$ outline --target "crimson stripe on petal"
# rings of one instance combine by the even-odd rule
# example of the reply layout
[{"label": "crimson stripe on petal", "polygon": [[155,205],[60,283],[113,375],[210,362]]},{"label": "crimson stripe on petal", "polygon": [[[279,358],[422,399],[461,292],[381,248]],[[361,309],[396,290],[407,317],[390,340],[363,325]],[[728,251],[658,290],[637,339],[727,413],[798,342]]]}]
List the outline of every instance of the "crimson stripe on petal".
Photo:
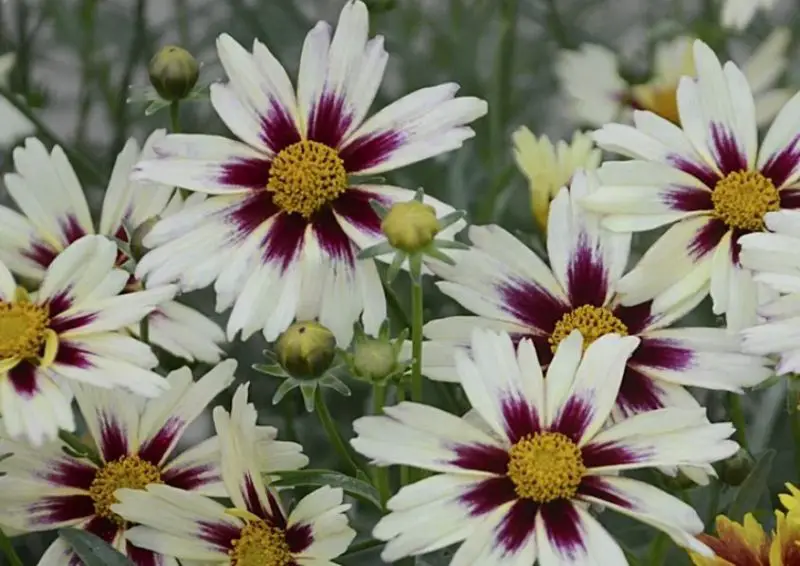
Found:
[{"label": "crimson stripe on petal", "polygon": [[64,242],[67,246],[88,234],[81,226],[77,218],[73,215],[68,215],[65,220],[60,220],[59,223],[66,241]]},{"label": "crimson stripe on petal", "polygon": [[722,221],[715,218],[709,217],[707,222],[697,231],[692,239],[689,243],[687,250],[691,257],[696,261],[701,259],[716,249],[716,248],[729,229],[727,225]]},{"label": "crimson stripe on petal", "polygon": [[270,518],[270,511],[264,508],[259,497],[258,491],[251,476],[247,473],[244,478],[244,484],[242,494],[248,511],[265,520]]},{"label": "crimson stripe on petal", "polygon": [[309,222],[299,214],[292,214],[282,213],[277,216],[265,235],[261,243],[262,251],[262,257],[265,262],[275,262],[284,271],[292,264],[302,250],[305,232]]},{"label": "crimson stripe on petal", "polygon": [[155,435],[145,441],[141,446],[138,453],[140,458],[155,465],[160,465],[171,450],[174,443],[181,431],[185,421],[172,415],[164,424]]},{"label": "crimson stripe on petal", "polygon": [[325,144],[331,148],[338,148],[346,132],[352,123],[353,116],[351,112],[347,112],[345,108],[345,97],[333,93],[323,93],[311,110],[308,125],[308,139]]},{"label": "crimson stripe on petal", "polygon": [[270,522],[275,526],[286,531],[287,526],[287,522],[280,505],[280,503],[272,490],[267,489],[266,494],[269,506]]},{"label": "crimson stripe on petal", "polygon": [[476,444],[472,445],[461,445],[451,448],[457,456],[448,462],[467,470],[481,471],[501,475],[506,475],[509,460],[509,456],[506,450],[498,447]]},{"label": "crimson stripe on petal", "polygon": [[69,332],[67,331],[78,329],[88,325],[97,319],[98,313],[81,313],[68,316],[61,315],[51,320],[49,325],[52,330],[58,334]]},{"label": "crimson stripe on petal", "polygon": [[52,484],[60,486],[88,490],[95,478],[98,469],[88,463],[66,457],[60,457],[56,460],[52,460],[50,464],[51,468],[35,472],[37,477]]},{"label": "crimson stripe on petal", "polygon": [[389,130],[388,131],[373,133],[358,137],[350,142],[340,152],[340,157],[344,162],[345,170],[349,173],[357,173],[376,166],[387,160],[393,153],[405,143],[407,136],[404,132]]},{"label": "crimson stripe on petal", "polygon": [[123,424],[118,420],[116,416],[105,413],[99,413],[97,417],[100,430],[100,437],[98,441],[99,448],[105,462],[115,461],[130,454],[130,448]]},{"label": "crimson stripe on petal", "polygon": [[584,476],[578,489],[578,494],[599,499],[629,510],[634,507],[628,500],[600,476]]},{"label": "crimson stripe on petal", "polygon": [[714,189],[716,183],[720,180],[720,176],[711,168],[704,164],[692,161],[682,156],[676,154],[668,157],[668,160],[678,169],[691,175],[702,182],[708,189]]},{"label": "crimson stripe on petal", "polygon": [[713,210],[713,203],[711,197],[711,191],[707,191],[691,187],[675,187],[666,192],[662,197],[662,202],[673,210],[689,212]]},{"label": "crimson stripe on petal", "polygon": [[350,187],[335,200],[332,204],[333,209],[336,213],[361,232],[373,235],[381,235],[381,220],[371,206],[370,201],[375,200],[387,207],[391,206],[391,201],[381,195],[355,187]]},{"label": "crimson stripe on petal", "polygon": [[84,526],[85,530],[96,535],[108,543],[111,544],[120,531],[119,525],[115,522],[107,518],[95,516]]},{"label": "crimson stripe on petal", "polygon": [[31,363],[24,361],[18,364],[8,372],[8,378],[16,394],[25,399],[31,399],[39,392],[36,369]]},{"label": "crimson stripe on petal", "polygon": [[516,553],[524,546],[530,537],[534,536],[535,530],[535,522],[536,516],[539,510],[539,505],[533,501],[528,499],[520,499],[515,502],[504,517],[498,528],[496,533],[497,541],[500,544],[510,553]]},{"label": "crimson stripe on petal", "polygon": [[270,102],[271,106],[269,111],[266,116],[261,116],[261,129],[260,138],[270,149],[276,153],[297,142],[301,141],[301,135],[296,126],[290,114],[279,101],[271,97]]},{"label": "crimson stripe on petal", "polygon": [[232,224],[236,232],[234,241],[241,241],[258,228],[271,217],[279,213],[280,209],[274,204],[270,191],[260,190],[249,195],[233,207],[223,211],[226,223]]},{"label": "crimson stripe on petal", "polygon": [[43,242],[32,242],[29,248],[21,252],[23,256],[31,260],[42,268],[47,268],[54,261],[58,254],[50,245]]},{"label": "crimson stripe on petal", "polygon": [[195,490],[211,483],[222,481],[217,468],[211,465],[193,465],[195,466],[177,467],[170,468],[162,472],[162,479],[165,484],[181,489],[189,491]]},{"label": "crimson stripe on petal", "polygon": [[730,258],[733,264],[738,267],[741,267],[740,260],[741,247],[740,238],[745,235],[752,232],[750,231],[746,231],[739,228],[735,228],[731,230],[731,235]]},{"label": "crimson stripe on petal", "polygon": [[307,524],[296,524],[288,528],[285,532],[286,541],[292,553],[298,554],[304,551],[310,547],[314,540],[311,526]]},{"label": "crimson stripe on petal", "polygon": [[129,542],[126,542],[126,551],[128,558],[132,561],[135,566],[160,566],[164,564],[163,555],[156,553],[152,551],[140,548],[135,546]]},{"label": "crimson stripe on petal", "polygon": [[93,367],[93,364],[88,356],[89,352],[72,342],[60,340],[55,360],[56,363],[86,369]]},{"label": "crimson stripe on petal", "polygon": [[28,507],[29,520],[31,525],[42,526],[73,521],[78,521],[94,515],[95,511],[93,500],[87,495],[77,494],[71,495],[45,497],[35,502]]},{"label": "crimson stripe on petal", "polygon": [[571,303],[575,307],[585,305],[604,306],[609,283],[607,270],[600,252],[592,247],[585,232],[581,232],[576,246],[567,269],[567,290]]},{"label": "crimson stripe on petal", "polygon": [[238,159],[230,162],[225,163],[222,167],[217,180],[219,183],[233,187],[246,187],[255,190],[265,190],[269,180],[270,162],[266,160],[256,159]]},{"label": "crimson stripe on petal", "polygon": [[562,302],[536,283],[517,279],[513,279],[495,285],[503,303],[501,308],[513,316],[522,323],[549,335],[554,329],[556,324],[565,314],[571,310],[570,306]]},{"label": "crimson stripe on petal", "polygon": [[477,482],[460,496],[460,501],[468,506],[471,516],[478,516],[486,514],[503,505],[518,498],[512,480],[505,476],[500,477],[495,477]]},{"label": "crimson stripe on petal", "polygon": [[617,406],[625,416],[629,416],[647,411],[659,409],[664,407],[662,400],[663,392],[655,381],[634,367],[629,365],[625,368],[619,392],[616,401]]},{"label": "crimson stripe on petal", "polygon": [[743,171],[748,169],[747,157],[744,151],[740,146],[734,133],[726,128],[726,126],[720,123],[712,123],[710,132],[711,136],[711,144],[719,167],[724,175],[738,171]]},{"label": "crimson stripe on petal", "polygon": [[59,292],[47,301],[47,306],[49,313],[49,317],[52,319],[67,310],[72,306],[72,299],[69,293],[70,289],[66,289]]},{"label": "crimson stripe on petal", "polygon": [[647,301],[633,306],[626,306],[618,305],[613,309],[613,313],[619,320],[625,324],[629,335],[635,335],[645,330],[659,318],[652,315],[652,301]]},{"label": "crimson stripe on petal", "polygon": [[239,539],[241,535],[241,527],[222,522],[214,523],[215,522],[198,521],[197,526],[198,531],[197,535],[201,540],[214,546],[216,550],[226,553],[233,548],[233,542]]},{"label": "crimson stripe on petal", "polygon": [[575,442],[578,442],[591,421],[594,411],[594,407],[589,401],[572,396],[565,403],[551,425],[552,432],[559,432],[565,435]]},{"label": "crimson stripe on petal", "polygon": [[535,434],[540,431],[540,426],[539,417],[536,408],[531,403],[524,399],[514,398],[507,398],[502,401],[501,408],[505,423],[505,431],[509,441],[514,444],[526,436]]},{"label": "crimson stripe on petal", "polygon": [[785,147],[771,156],[761,169],[761,173],[772,181],[776,188],[781,188],[795,171],[800,163],[800,134],[796,134],[793,138]]},{"label": "crimson stripe on petal", "polygon": [[342,228],[335,216],[332,209],[326,206],[316,213],[312,222],[314,233],[323,251],[331,258],[337,261],[345,262],[352,267],[355,263],[354,245]]},{"label": "crimson stripe on petal", "polygon": [[546,533],[550,543],[561,555],[575,559],[579,556],[588,552],[580,530],[580,519],[574,506],[568,500],[560,499],[543,505],[540,510]]},{"label": "crimson stripe on petal", "polygon": [[800,190],[794,189],[784,189],[779,191],[780,203],[780,209],[796,209],[800,208]]},{"label": "crimson stripe on petal", "polygon": [[692,368],[694,354],[691,349],[681,347],[678,341],[665,338],[654,338],[640,335],[641,342],[629,359],[629,366],[640,366],[646,369],[647,367],[677,371],[686,370]]},{"label": "crimson stripe on petal", "polygon": [[581,449],[582,453],[583,463],[588,469],[628,464],[639,462],[653,454],[646,452],[635,452],[624,446],[611,442],[603,443],[591,443],[585,446]]}]

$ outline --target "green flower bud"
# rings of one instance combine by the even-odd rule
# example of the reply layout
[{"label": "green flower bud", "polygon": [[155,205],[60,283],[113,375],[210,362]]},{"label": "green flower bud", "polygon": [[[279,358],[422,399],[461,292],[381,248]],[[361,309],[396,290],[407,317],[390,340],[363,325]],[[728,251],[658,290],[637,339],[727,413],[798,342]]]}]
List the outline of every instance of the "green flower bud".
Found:
[{"label": "green flower bud", "polygon": [[322,376],[328,369],[336,356],[336,341],[334,335],[325,327],[313,321],[306,321],[293,324],[279,337],[275,349],[279,363],[291,375],[299,379],[312,379]]},{"label": "green flower bud", "polygon": [[398,203],[393,205],[382,222],[381,227],[389,242],[393,247],[408,253],[418,252],[430,244],[440,230],[440,225],[433,207],[413,199],[412,201]]},{"label": "green flower bud", "polygon": [[169,45],[162,48],[154,55],[149,64],[148,69],[151,84],[162,98],[169,101],[181,100],[188,96],[196,84],[199,76],[199,65],[195,58],[186,50],[177,46]]},{"label": "green flower bud", "polygon": [[386,378],[395,371],[397,364],[397,354],[394,345],[386,341],[367,337],[361,340],[356,341],[353,347],[353,371],[359,377],[368,381],[378,382]]},{"label": "green flower bud", "polygon": [[755,464],[755,462],[751,455],[744,449],[740,448],[734,455],[721,462],[717,466],[717,471],[721,480],[725,483],[731,486],[737,486],[741,485],[751,472]]}]

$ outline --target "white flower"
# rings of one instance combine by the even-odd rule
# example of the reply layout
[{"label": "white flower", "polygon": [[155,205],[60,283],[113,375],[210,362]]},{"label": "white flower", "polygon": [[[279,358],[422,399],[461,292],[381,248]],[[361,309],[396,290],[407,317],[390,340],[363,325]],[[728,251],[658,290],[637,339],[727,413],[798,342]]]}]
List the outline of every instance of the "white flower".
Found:
[{"label": "white flower", "polygon": [[[141,566],[160,564],[167,558],[127,542],[124,534],[131,525],[112,511],[115,490],[123,488],[143,490],[148,484],[157,483],[188,492],[217,497],[226,496],[221,473],[221,439],[215,436],[176,454],[176,447],[186,429],[216,396],[233,382],[237,361],[228,360],[219,364],[195,383],[188,367],[174,371],[166,378],[170,385],[170,391],[158,399],[146,401],[124,392],[105,390],[89,386],[75,386],[76,398],[92,439],[99,452],[100,462],[74,457],[64,452],[62,442],[50,444],[35,451],[22,444],[10,442],[3,446],[14,454],[0,463],[0,472],[7,474],[0,479],[0,521],[26,531],[44,531],[75,526],[98,535]],[[275,441],[277,430],[271,427],[257,427],[254,459],[262,472],[297,469],[309,463],[297,443]],[[65,542],[59,539],[54,542],[42,558],[40,564],[71,564],[75,557]],[[243,408],[234,406],[234,415]]]},{"label": "white flower", "polygon": [[694,45],[697,79],[682,78],[678,91],[682,129],[650,112],[635,112],[635,126],[610,124],[597,131],[594,138],[602,148],[632,157],[633,161],[607,162],[598,170],[602,187],[583,202],[588,209],[606,215],[603,226],[619,232],[636,232],[673,224],[645,254],[639,264],[618,283],[623,305],[636,304],[661,294],[654,306],[659,309],[659,301],[669,304],[697,294],[711,292],[714,314],[726,314],[728,328],[735,331],[755,322],[757,304],[764,299],[749,270],[742,268],[739,261],[739,238],[746,233],[763,231],[766,212],[799,207],[800,199],[797,182],[800,177],[798,134],[800,130],[800,94],[783,107],[759,147],[752,93],[743,73],[730,61],[723,67],[709,47],[698,40]]},{"label": "white flower", "polygon": [[551,363],[555,349],[574,330],[579,330],[588,344],[608,332],[638,336],[640,343],[627,362],[614,412],[620,417],[670,406],[697,408],[699,404],[684,386],[737,391],[759,383],[771,375],[767,359],[740,354],[738,337],[718,328],[667,328],[697,305],[703,294],[656,310],[652,301],[622,305],[617,289],[630,258],[630,234],[618,234],[601,228],[598,216],[584,213],[579,203],[597,190],[595,174],[576,173],[569,189],[563,188],[551,205],[547,239],[547,263],[499,226],[471,226],[469,234],[474,247],[464,252],[454,252],[455,266],[439,264],[432,269],[445,280],[436,284],[441,291],[478,316],[453,316],[432,321],[424,326],[425,337],[423,362],[425,375],[437,380],[458,381],[453,359],[453,349],[467,347],[474,327],[508,331],[515,340],[530,339],[544,368]]},{"label": "white flower", "polygon": [[582,357],[582,338],[576,330],[562,342],[544,378],[533,344],[524,339],[516,350],[508,334],[477,330],[473,334],[471,356],[462,350],[457,353],[457,370],[468,399],[483,422],[480,426],[433,407],[407,402],[385,409],[386,416],[360,418],[353,424],[358,435],[351,444],[378,465],[402,464],[440,473],[401,489],[388,503],[391,513],[380,521],[372,533],[376,538],[388,541],[381,558],[388,563],[405,556],[428,553],[464,540],[450,564],[561,566],[571,564],[627,565],[622,550],[593,516],[587,503],[609,508],[662,530],[679,544],[709,556],[712,552],[691,536],[701,532],[704,525],[691,506],[648,484],[618,475],[622,471],[660,466],[704,466],[733,454],[739,446],[727,439],[734,430],[730,423],[708,424],[704,409],[662,409],[638,415],[602,430],[616,399],[627,357],[639,344],[638,338],[606,335],[593,342]]},{"label": "white flower", "polygon": [[774,354],[780,357],[776,370],[777,374],[800,373],[800,210],[786,210],[766,214],[766,227],[773,232],[747,234],[740,239],[742,250],[740,256],[742,265],[755,271],[755,280],[768,286],[782,296],[759,307],[759,314],[765,321],[743,331],[743,347],[745,351],[761,354]]},{"label": "white flower", "polygon": [[[255,40],[251,54],[226,34],[217,40],[218,54],[230,82],[211,86],[211,102],[223,121],[241,142],[209,135],[170,135],[155,147],[159,158],[141,163],[136,176],[213,195],[204,203],[158,223],[144,243],[155,248],[140,263],[136,273],[154,283],[178,280],[186,288],[203,287],[215,281],[218,312],[233,306],[226,331],[230,340],[240,331],[244,340],[260,329],[270,343],[295,320],[316,320],[332,330],[342,348],[352,339],[353,325],[361,313],[366,332],[375,335],[387,311],[375,262],[355,259],[358,251],[382,241],[379,218],[368,203],[374,199],[387,208],[394,202],[411,200],[414,192],[392,186],[354,183],[351,176],[375,176],[458,148],[475,133],[465,125],[486,113],[486,102],[473,98],[454,98],[459,86],[453,83],[422,89],[403,98],[364,121],[380,84],[388,57],[380,35],[368,41],[368,11],[363,2],[351,0],[344,5],[334,37],[328,24],[320,21],[307,35],[302,52],[296,91],[285,71],[265,45]],[[425,197],[441,217],[454,209],[436,200]],[[462,227],[463,223],[452,226],[450,237]]]},{"label": "white flower", "polygon": [[[3,127],[0,131],[0,147],[5,147],[28,135],[32,134],[35,130],[34,124],[10,102],[0,95],[0,123]],[[8,89],[10,76],[16,62],[16,55],[13,53],[6,53],[0,57],[0,86]]]},{"label": "white flower", "polygon": [[[570,97],[576,120],[589,125],[600,127],[615,120],[630,122],[632,109],[649,110],[673,122],[678,123],[678,113],[676,91],[681,77],[696,75],[691,37],[681,36],[656,44],[651,78],[644,84],[630,85],[620,76],[618,56],[611,50],[601,45],[583,44],[579,51],[562,51],[557,61],[556,71],[566,93]],[[789,29],[777,28],[741,66],[755,97],[757,124],[764,124],[774,117],[791,95],[786,89],[775,88],[776,82],[788,65],[787,51],[791,38]]]},{"label": "white flower", "polygon": [[144,491],[125,489],[117,491],[118,502],[111,509],[126,519],[141,524],[126,532],[129,543],[176,557],[182,561],[200,561],[221,565],[300,564],[310,566],[332,566],[331,561],[345,551],[355,535],[344,513],[351,507],[343,502],[343,492],[341,488],[321,487],[301,500],[287,516],[276,493],[264,485],[260,471],[254,460],[256,410],[252,404],[247,404],[247,385],[242,385],[234,396],[232,416],[219,406],[213,411],[221,452],[221,473],[227,496],[235,507],[229,508],[209,498],[165,485],[151,485]]},{"label": "white flower", "polygon": [[723,27],[740,30],[744,29],[750,22],[759,8],[766,10],[770,9],[775,5],[777,0],[724,0],[721,18]]},{"label": "white flower", "polygon": [[[4,176],[9,193],[25,216],[0,205],[0,260],[4,261],[11,271],[34,281],[40,281],[46,269],[65,247],[84,235],[96,233],[88,205],[78,180],[62,149],[57,145],[50,153],[38,139],[28,138],[24,147],[14,149],[15,173]],[[151,156],[153,144],[165,136],[164,130],[158,130],[149,136],[141,152],[136,141],[130,138],[117,158],[105,194],[98,230],[102,235],[130,243],[137,230],[149,220],[175,213],[183,207],[182,199],[174,189],[150,183],[131,182],[129,176],[140,155]],[[149,317],[150,342],[179,357],[213,363],[219,361],[222,352],[218,344],[225,340],[224,332],[219,326],[198,312],[175,301],[163,302]],[[116,263],[119,268],[132,259],[120,250]],[[131,276],[126,291],[140,289],[142,284]],[[127,328],[132,335],[139,336],[139,324]]]},{"label": "white flower", "polygon": [[545,134],[537,139],[527,127],[521,127],[513,133],[514,155],[518,167],[528,180],[533,215],[540,228],[546,232],[548,214],[550,203],[556,196],[561,188],[567,185],[572,177],[578,169],[593,170],[601,163],[601,151],[595,148],[590,135],[575,131],[570,142],[560,141],[555,145]]},{"label": "white flower", "polygon": [[160,304],[171,299],[177,290],[174,286],[166,286],[119,296],[128,279],[127,273],[114,267],[117,249],[112,242],[102,236],[84,236],[61,253],[47,268],[40,289],[32,296],[18,286],[8,269],[0,261],[0,409],[8,435],[15,439],[24,434],[35,445],[55,438],[59,429],[74,430],[74,421],[66,388],[69,382],[81,382],[108,388],[123,388],[147,397],[157,397],[168,385],[163,378],[148,369],[157,366],[157,360],[148,346],[117,331],[140,320]]}]

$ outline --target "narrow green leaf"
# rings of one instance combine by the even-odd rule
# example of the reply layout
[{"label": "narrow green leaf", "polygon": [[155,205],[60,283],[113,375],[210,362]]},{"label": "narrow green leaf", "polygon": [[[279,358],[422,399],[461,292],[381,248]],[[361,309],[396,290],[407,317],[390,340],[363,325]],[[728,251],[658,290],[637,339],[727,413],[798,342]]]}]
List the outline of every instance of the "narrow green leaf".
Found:
[{"label": "narrow green leaf", "polygon": [[60,529],[58,534],[69,544],[85,566],[135,566],[130,560],[96,535],[82,530],[72,528]]},{"label": "narrow green leaf", "polygon": [[378,509],[382,510],[379,493],[369,482],[349,476],[339,472],[328,470],[301,470],[297,471],[275,472],[270,475],[276,475],[281,478],[271,484],[281,487],[314,486],[318,487],[327,485],[341,488],[349,495],[374,506]]},{"label": "narrow green leaf", "polygon": [[730,519],[734,521],[741,522],[745,514],[752,511],[757,508],[762,497],[768,488],[767,480],[776,454],[775,450],[770,449],[761,454],[751,472],[738,489],[736,496],[731,504],[727,514]]}]

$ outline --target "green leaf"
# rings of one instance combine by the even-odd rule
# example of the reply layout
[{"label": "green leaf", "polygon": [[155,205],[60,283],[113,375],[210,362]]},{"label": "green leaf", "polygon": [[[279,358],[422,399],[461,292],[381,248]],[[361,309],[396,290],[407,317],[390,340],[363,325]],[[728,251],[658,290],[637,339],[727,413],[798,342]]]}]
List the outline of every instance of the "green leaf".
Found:
[{"label": "green leaf", "polygon": [[758,459],[750,474],[741,485],[733,501],[730,506],[727,514],[730,519],[734,521],[741,522],[745,514],[757,508],[761,498],[768,488],[767,480],[776,454],[775,450],[770,449],[764,452]]},{"label": "green leaf", "polygon": [[59,535],[67,542],[82,561],[85,566],[135,566],[130,560],[96,535],[82,530],[71,528],[59,530]]},{"label": "green leaf", "polygon": [[274,472],[269,475],[277,475],[280,479],[273,481],[272,485],[283,487],[312,486],[329,486],[342,488],[349,495],[374,506],[378,509],[382,510],[379,493],[370,483],[361,479],[357,479],[342,473],[330,470],[300,470],[296,471]]}]

